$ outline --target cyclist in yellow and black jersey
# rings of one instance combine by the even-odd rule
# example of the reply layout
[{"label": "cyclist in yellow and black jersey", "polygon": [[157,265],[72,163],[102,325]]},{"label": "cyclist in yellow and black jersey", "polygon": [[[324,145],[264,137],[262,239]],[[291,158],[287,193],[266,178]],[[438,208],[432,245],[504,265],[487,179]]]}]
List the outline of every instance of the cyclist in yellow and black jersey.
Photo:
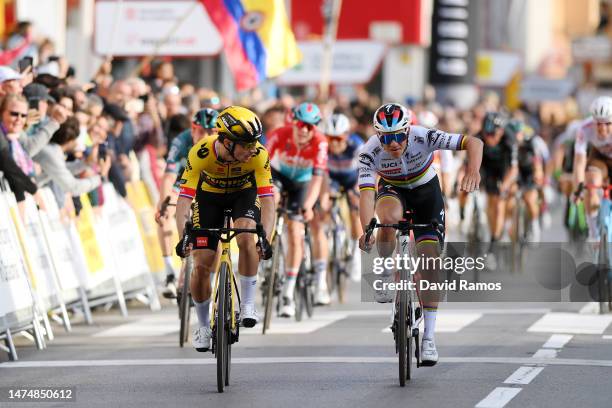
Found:
[{"label": "cyclist in yellow and black jersey", "polygon": [[[180,192],[176,211],[177,227],[181,237],[189,212],[191,203],[194,197],[192,220],[193,228],[223,228],[225,208],[231,209],[235,228],[253,229],[261,221],[269,239],[273,224],[275,211],[271,173],[268,152],[258,141],[262,133],[262,126],[258,117],[247,108],[231,106],[219,113],[216,124],[219,136],[206,136],[190,150],[186,166],[180,181]],[[210,347],[211,334],[209,315],[209,306],[211,293],[210,276],[214,263],[219,238],[209,233],[196,231],[190,247],[193,251],[194,267],[191,283],[191,289],[200,326],[194,331],[193,344],[197,351],[207,351]],[[241,312],[242,322],[245,327],[252,327],[259,321],[255,308],[256,276],[259,259],[271,256],[269,247],[263,248],[257,247],[251,234],[240,234],[236,238],[239,249],[239,268],[241,287]],[[182,252],[180,242],[176,252]],[[179,253],[183,257],[189,254]]]}]

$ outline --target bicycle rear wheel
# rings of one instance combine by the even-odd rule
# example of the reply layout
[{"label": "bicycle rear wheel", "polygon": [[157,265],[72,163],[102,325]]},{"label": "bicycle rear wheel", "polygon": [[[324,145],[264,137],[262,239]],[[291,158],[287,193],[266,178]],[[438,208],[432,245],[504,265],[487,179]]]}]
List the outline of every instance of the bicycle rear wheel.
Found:
[{"label": "bicycle rear wheel", "polygon": [[179,304],[181,321],[180,319],[179,343],[181,348],[185,345],[183,344],[188,341],[190,324],[191,305],[190,282],[191,269],[189,265],[189,260],[185,261],[183,282],[180,302]]},{"label": "bicycle rear wheel", "polygon": [[225,384],[228,364],[227,357],[227,352],[229,341],[228,335],[226,327],[228,310],[227,309],[228,266],[225,262],[220,265],[219,272],[217,294],[217,311],[215,319],[215,351],[217,362],[217,384],[218,392],[223,393]]}]

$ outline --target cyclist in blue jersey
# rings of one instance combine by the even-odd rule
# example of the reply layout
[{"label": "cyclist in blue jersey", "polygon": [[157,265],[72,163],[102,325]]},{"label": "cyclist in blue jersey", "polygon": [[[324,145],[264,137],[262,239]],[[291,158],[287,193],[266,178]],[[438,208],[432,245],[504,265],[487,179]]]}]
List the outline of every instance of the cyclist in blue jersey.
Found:
[{"label": "cyclist in blue jersey", "polygon": [[190,130],[183,131],[173,139],[171,144],[166,162],[166,167],[160,188],[160,200],[158,204],[155,219],[158,225],[158,235],[166,270],[166,287],[162,294],[165,298],[176,298],[176,283],[175,273],[172,263],[172,226],[171,222],[175,214],[175,205],[178,195],[178,186],[180,177],[184,170],[190,149],[204,137],[215,133],[215,124],[218,113],[215,109],[206,108],[197,112],[194,116]]}]

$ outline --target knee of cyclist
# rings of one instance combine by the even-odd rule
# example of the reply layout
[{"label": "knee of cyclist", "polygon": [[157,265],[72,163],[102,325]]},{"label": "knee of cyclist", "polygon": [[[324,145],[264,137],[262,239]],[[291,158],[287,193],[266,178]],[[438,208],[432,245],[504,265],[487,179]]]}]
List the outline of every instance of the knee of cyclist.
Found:
[{"label": "knee of cyclist", "polygon": [[253,236],[250,234],[241,234],[236,237],[237,244],[238,246],[241,251],[247,251],[254,250],[255,248],[255,241],[253,240]]},{"label": "knee of cyclist", "polygon": [[194,265],[193,269],[194,277],[199,278],[208,278],[210,274],[212,266],[212,262],[211,264],[198,264]]}]

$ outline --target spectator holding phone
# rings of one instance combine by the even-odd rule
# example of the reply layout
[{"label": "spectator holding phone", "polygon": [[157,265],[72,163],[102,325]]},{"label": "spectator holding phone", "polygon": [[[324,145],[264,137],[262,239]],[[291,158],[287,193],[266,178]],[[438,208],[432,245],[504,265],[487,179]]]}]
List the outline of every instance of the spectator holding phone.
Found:
[{"label": "spectator holding phone", "polygon": [[[101,177],[97,175],[81,179],[77,178],[69,168],[65,158],[65,154],[72,153],[76,145],[76,141],[80,132],[80,126],[78,120],[74,117],[69,117],[53,135],[49,144],[42,149],[33,159],[42,167],[42,174],[37,177],[37,184],[41,187],[46,185],[52,180],[64,193],[68,193],[73,196],[78,196],[94,189],[101,184]],[[83,163],[72,163],[70,168],[79,173],[84,169]]]},{"label": "spectator holding phone", "polygon": [[28,104],[26,99],[21,95],[9,94],[4,98],[0,104],[0,129],[1,137],[5,138],[9,142],[9,146],[12,156],[15,161],[24,172],[30,176],[34,176],[34,167],[31,158],[40,152],[43,147],[48,143],[54,133],[67,118],[65,109],[59,105],[55,105],[51,115],[51,120],[45,125],[40,127],[35,133],[30,136],[24,131],[27,115],[28,117]]},{"label": "spectator holding phone", "polygon": [[28,85],[24,88],[23,93],[28,103],[28,129],[27,131],[28,135],[32,135],[37,132],[40,128],[48,123],[50,119],[48,116],[49,107],[49,103],[54,103],[55,101],[49,94],[48,88],[41,84],[33,83]]}]

